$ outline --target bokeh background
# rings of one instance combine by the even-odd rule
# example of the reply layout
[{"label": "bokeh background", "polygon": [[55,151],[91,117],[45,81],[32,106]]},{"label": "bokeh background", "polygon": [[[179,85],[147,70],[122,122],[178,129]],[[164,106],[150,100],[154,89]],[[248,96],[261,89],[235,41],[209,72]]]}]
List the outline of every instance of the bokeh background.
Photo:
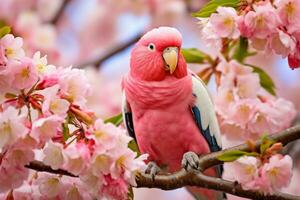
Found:
[{"label": "bokeh background", "polygon": [[[196,47],[214,55],[214,49],[210,49],[201,41],[200,30],[197,19],[192,17],[191,13],[199,10],[205,2],[204,0],[0,0],[0,22],[11,26],[14,34],[24,38],[24,45],[28,52],[32,54],[37,50],[41,51],[43,55],[47,54],[49,63],[59,66],[71,66],[85,69],[92,86],[89,98],[89,106],[99,116],[105,118],[120,112],[121,104],[121,89],[120,85],[122,77],[128,70],[131,48],[141,35],[154,27],[163,26],[174,26],[183,34],[183,48]],[[252,63],[265,69],[275,81],[278,95],[294,102],[299,112],[300,108],[300,70],[292,70],[288,67],[287,60],[273,55],[261,53],[251,59]],[[139,200],[188,200],[193,198],[183,189],[167,192],[155,189],[137,189],[134,197]],[[189,67],[199,71],[202,66],[198,65]],[[214,85],[209,85],[212,94],[214,90]],[[294,179],[300,178],[297,174]]]}]

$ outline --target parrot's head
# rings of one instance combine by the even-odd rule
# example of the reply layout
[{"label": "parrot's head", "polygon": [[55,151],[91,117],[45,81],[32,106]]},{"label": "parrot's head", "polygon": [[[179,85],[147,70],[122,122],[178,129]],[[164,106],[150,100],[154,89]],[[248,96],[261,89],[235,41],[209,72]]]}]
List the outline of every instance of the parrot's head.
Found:
[{"label": "parrot's head", "polygon": [[182,37],[180,33],[177,29],[169,27],[160,27],[152,30],[146,33],[137,43],[133,49],[131,53],[130,68],[131,66],[130,73],[131,75],[136,78],[147,81],[160,81],[164,80],[167,76],[172,76],[178,79],[185,77],[187,74],[187,66],[185,61],[180,51],[181,51]]}]

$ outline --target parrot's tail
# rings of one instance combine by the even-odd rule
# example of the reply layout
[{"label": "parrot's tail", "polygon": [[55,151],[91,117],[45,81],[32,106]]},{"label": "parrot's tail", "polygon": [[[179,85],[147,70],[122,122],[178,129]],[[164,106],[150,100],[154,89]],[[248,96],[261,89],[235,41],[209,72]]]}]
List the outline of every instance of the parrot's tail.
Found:
[{"label": "parrot's tail", "polygon": [[[194,196],[196,200],[222,200],[227,199],[225,193],[212,190],[196,187],[192,187],[190,186],[185,188]],[[216,176],[216,169],[212,168],[211,168],[205,171],[205,173],[206,175],[211,176]],[[218,170],[217,168],[217,172],[218,174]]]}]

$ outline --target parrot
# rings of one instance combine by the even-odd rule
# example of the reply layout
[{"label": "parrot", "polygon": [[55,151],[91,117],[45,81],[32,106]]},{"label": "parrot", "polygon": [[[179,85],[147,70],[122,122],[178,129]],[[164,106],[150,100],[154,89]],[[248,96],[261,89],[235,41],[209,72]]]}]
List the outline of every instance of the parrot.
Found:
[{"label": "parrot", "polygon": [[[197,161],[200,155],[221,150],[221,140],[220,131],[211,97],[205,85],[200,78],[188,69],[186,62],[181,52],[182,38],[181,33],[175,28],[162,26],[151,30],[142,36],[132,49],[130,57],[130,68],[128,73],[123,76],[122,83],[123,94],[122,101],[122,112],[125,126],[129,135],[135,139],[141,153],[148,154],[147,167],[145,172],[151,175],[153,180],[157,174],[163,170],[171,173],[181,169],[192,170],[197,169]],[[187,190],[192,193],[195,199],[223,199],[224,195],[219,192],[206,189],[188,186]],[[220,176],[221,168],[212,168],[205,171],[205,174],[213,176]]]}]

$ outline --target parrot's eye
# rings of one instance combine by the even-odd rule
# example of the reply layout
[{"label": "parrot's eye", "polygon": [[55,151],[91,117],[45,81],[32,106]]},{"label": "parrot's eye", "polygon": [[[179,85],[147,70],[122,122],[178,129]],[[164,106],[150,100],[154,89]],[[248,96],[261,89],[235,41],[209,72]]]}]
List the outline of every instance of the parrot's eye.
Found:
[{"label": "parrot's eye", "polygon": [[155,45],[152,43],[151,42],[148,46],[148,49],[152,51],[156,50],[155,49]]}]

